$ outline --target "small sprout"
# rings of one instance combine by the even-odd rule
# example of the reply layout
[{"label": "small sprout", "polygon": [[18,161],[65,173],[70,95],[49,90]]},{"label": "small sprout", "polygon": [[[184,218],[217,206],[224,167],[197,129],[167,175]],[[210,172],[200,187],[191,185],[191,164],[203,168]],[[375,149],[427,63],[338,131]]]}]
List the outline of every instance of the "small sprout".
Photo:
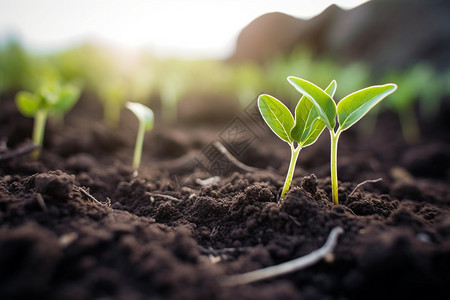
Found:
[{"label": "small sprout", "polygon": [[112,78],[107,78],[100,82],[98,86],[98,95],[101,102],[103,102],[103,121],[110,127],[114,128],[118,127],[120,120],[120,113],[126,98],[127,98],[127,85],[125,79],[118,77]]},{"label": "small sprout", "polygon": [[[295,110],[295,120],[287,107],[277,99],[269,95],[264,94],[259,96],[258,101],[258,106],[261,114],[266,123],[278,137],[289,144],[291,149],[291,158],[289,167],[281,195],[281,199],[283,199],[290,186],[294,172],[297,159],[301,149],[314,143],[322,132],[325,127],[325,123],[320,119],[312,102],[305,96],[300,99]],[[332,81],[326,90],[332,97],[336,89],[336,82]]]},{"label": "small sprout", "polygon": [[[18,92],[16,96],[16,105],[22,114],[27,117],[34,117],[34,125],[32,138],[34,143],[42,147],[43,143],[45,126],[48,115],[52,115],[61,116],[68,112],[75,104],[78,100],[80,95],[80,91],[77,87],[70,85],[61,86],[58,84],[54,85],[45,85],[36,93],[32,93],[25,91]],[[31,154],[34,159],[38,159],[40,155],[40,147]]]},{"label": "small sprout", "polygon": [[[330,164],[331,168],[332,194],[333,204],[339,204],[338,195],[337,164],[337,152],[338,140],[341,133],[349,128],[357,122],[377,104],[386,97],[397,89],[397,85],[391,83],[383,85],[373,86],[355,92],[343,98],[337,105],[329,94],[310,82],[290,75],[287,80],[299,91],[305,96],[309,98],[315,105],[317,114],[329,130],[331,138],[331,159]],[[338,126],[335,131],[337,116]]]},{"label": "small sprout", "polygon": [[134,113],[137,118],[139,122],[139,127],[136,142],[133,160],[133,166],[135,170],[139,169],[142,153],[143,144],[145,131],[149,131],[153,128],[154,122],[154,115],[152,110],[146,106],[142,104],[135,102],[127,102],[126,107]]}]

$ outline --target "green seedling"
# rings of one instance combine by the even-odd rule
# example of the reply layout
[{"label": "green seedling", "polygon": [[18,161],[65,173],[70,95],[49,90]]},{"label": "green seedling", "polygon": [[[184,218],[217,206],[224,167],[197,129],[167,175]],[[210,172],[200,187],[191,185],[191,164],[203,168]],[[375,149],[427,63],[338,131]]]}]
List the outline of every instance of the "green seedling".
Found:
[{"label": "green seedling", "polygon": [[114,128],[118,127],[120,120],[120,113],[123,106],[128,93],[127,86],[126,82],[124,78],[116,77],[111,78],[106,78],[101,82],[99,84],[97,88],[100,101],[103,102],[103,120],[109,127]]},{"label": "green seedling", "polygon": [[[291,157],[289,167],[281,195],[281,199],[283,199],[291,184],[298,156],[301,149],[314,143],[322,132],[325,127],[325,123],[320,119],[312,102],[305,96],[301,97],[295,109],[295,120],[287,107],[277,99],[267,94],[259,95],[258,102],[258,106],[261,114],[266,123],[278,137],[289,144],[291,149]],[[336,90],[336,82],[332,81],[325,91],[332,97]]]},{"label": "green seedling", "polygon": [[139,122],[139,127],[136,142],[134,154],[133,159],[133,166],[135,170],[138,170],[140,165],[144,138],[145,131],[149,131],[153,128],[154,122],[154,115],[152,110],[146,106],[140,103],[132,102],[127,102],[126,107],[134,113],[137,118]]},{"label": "green seedling", "polygon": [[[397,89],[397,85],[391,83],[383,85],[373,86],[357,91],[343,98],[337,105],[329,94],[310,82],[296,77],[291,76],[287,79],[296,89],[314,103],[315,110],[319,117],[325,124],[329,130],[331,138],[331,159],[330,164],[331,170],[332,194],[333,204],[339,204],[338,195],[337,162],[337,151],[338,141],[341,133],[349,128],[357,122],[377,104],[386,97]],[[338,123],[336,130],[336,115]]]},{"label": "green seedling", "polygon": [[392,96],[388,107],[397,113],[399,117],[401,127],[405,141],[409,143],[417,142],[420,138],[420,129],[418,120],[415,109],[415,105],[419,99],[421,111],[424,119],[432,119],[437,115],[439,108],[439,104],[444,94],[444,88],[445,84],[442,79],[442,77],[437,75],[432,67],[424,63],[418,63],[402,72],[391,72],[385,76],[385,80],[397,82],[400,87],[396,93]]},{"label": "green seedling", "polygon": [[[46,85],[40,88],[37,93],[33,93],[25,91],[18,92],[15,99],[19,111],[25,116],[34,118],[34,125],[32,138],[34,143],[42,147],[46,121],[48,116],[51,115],[61,116],[68,112],[75,104],[78,100],[80,95],[80,91],[77,87],[70,85],[61,86],[58,84],[53,85]],[[39,148],[32,153],[32,156],[35,160],[39,158],[41,149]]]}]

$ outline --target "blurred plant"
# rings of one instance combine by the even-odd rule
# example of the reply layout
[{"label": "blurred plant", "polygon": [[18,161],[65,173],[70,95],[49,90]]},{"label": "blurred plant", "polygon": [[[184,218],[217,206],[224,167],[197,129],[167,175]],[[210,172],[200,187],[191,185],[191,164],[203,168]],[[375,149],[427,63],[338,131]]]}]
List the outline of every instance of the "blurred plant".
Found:
[{"label": "blurred plant", "polygon": [[251,63],[242,63],[235,66],[233,70],[232,77],[232,87],[233,91],[237,96],[237,98],[241,106],[247,106],[255,97],[262,87],[263,78],[263,74],[261,69],[258,65]]},{"label": "blurred plant", "polygon": [[103,120],[108,126],[113,127],[118,127],[120,120],[120,113],[123,106],[127,97],[127,85],[124,77],[112,75],[108,77],[104,77],[98,84],[97,89],[98,96],[103,105]]},{"label": "blurred plant", "polygon": [[[54,82],[43,86],[35,93],[31,93],[26,91],[21,91],[16,94],[16,104],[20,112],[25,116],[34,118],[34,125],[32,139],[38,145],[42,147],[43,143],[44,133],[46,121],[49,115],[62,115],[68,112],[75,104],[79,100],[80,91],[75,85],[64,85],[62,86],[58,83]],[[32,156],[35,160],[39,158],[41,149],[39,148],[33,152]]]},{"label": "blurred plant", "polygon": [[[341,100],[337,106],[333,99],[329,94],[310,82],[296,77],[291,76],[287,79],[296,89],[311,100],[315,106],[318,117],[324,122],[330,133],[331,141],[331,160],[330,158],[333,204],[339,204],[338,195],[337,164],[337,151],[338,141],[341,133],[349,128],[357,122],[383,99],[394,92],[398,87],[394,84],[388,84],[369,87],[350,94]],[[335,131],[337,116],[338,126]]]},{"label": "blurred plant", "polygon": [[49,61],[54,65],[60,75],[61,79],[67,82],[75,82],[89,91],[98,91],[98,83],[100,79],[114,73],[115,69],[114,62],[106,53],[106,50],[89,44],[85,44],[78,47],[71,48],[67,50],[54,54],[48,57]]},{"label": "blurred plant", "polygon": [[430,66],[424,63],[418,63],[403,72],[395,71],[386,74],[384,80],[398,83],[399,87],[397,93],[393,94],[387,106],[389,108],[395,111],[399,116],[403,134],[406,141],[411,143],[417,141],[420,136],[420,130],[414,107],[416,101],[420,100],[421,107],[421,111],[428,118],[435,116],[438,111],[439,103],[445,92],[445,86],[444,79],[438,76]]},{"label": "blurred plant", "polygon": [[145,131],[149,131],[153,128],[154,122],[154,115],[152,110],[146,106],[140,103],[134,102],[127,102],[126,107],[134,113],[137,118],[139,122],[139,127],[136,141],[134,154],[133,159],[133,166],[136,171],[139,169],[140,163],[141,161],[143,144]]},{"label": "blurred plant", "polygon": [[8,91],[16,91],[20,89],[28,87],[30,73],[31,69],[31,58],[16,39],[11,39],[6,42],[6,44],[0,47],[0,93]]},{"label": "blurred plant", "polygon": [[187,90],[193,82],[193,76],[189,71],[188,63],[173,59],[169,59],[158,62],[155,72],[157,74],[156,83],[155,82],[160,98],[162,120],[167,124],[172,124],[176,123],[178,115],[177,106],[182,97],[186,95]]}]

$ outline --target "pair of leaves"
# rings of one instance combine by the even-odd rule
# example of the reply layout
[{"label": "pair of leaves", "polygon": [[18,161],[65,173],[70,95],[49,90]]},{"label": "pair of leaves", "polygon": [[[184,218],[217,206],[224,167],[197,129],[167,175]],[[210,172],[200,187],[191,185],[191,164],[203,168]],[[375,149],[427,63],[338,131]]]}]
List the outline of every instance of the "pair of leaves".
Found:
[{"label": "pair of leaves", "polygon": [[[321,120],[313,102],[312,102],[305,96],[302,97],[298,103],[295,110],[295,120],[288,108],[280,101],[274,97],[266,94],[258,96],[258,107],[263,118],[272,131],[283,140],[290,144],[296,141],[300,147],[305,147],[315,142],[325,126],[325,123]],[[333,96],[336,90],[336,82],[332,81],[325,91]]]},{"label": "pair of leaves", "polygon": [[294,87],[314,103],[317,112],[319,116],[325,123],[329,130],[333,131],[336,124],[336,114],[339,124],[338,133],[346,130],[357,122],[377,104],[386,97],[397,89],[397,85],[393,84],[389,84],[373,86],[360,90],[349,95],[342,99],[337,106],[332,98],[324,91],[311,82],[295,77],[291,76],[287,79]]},{"label": "pair of leaves", "polygon": [[79,99],[80,91],[77,87],[70,85],[54,88],[43,87],[38,93],[32,93],[25,91],[20,91],[16,96],[16,104],[20,112],[27,117],[34,117],[38,111],[47,111],[58,114],[63,114],[71,109]]}]

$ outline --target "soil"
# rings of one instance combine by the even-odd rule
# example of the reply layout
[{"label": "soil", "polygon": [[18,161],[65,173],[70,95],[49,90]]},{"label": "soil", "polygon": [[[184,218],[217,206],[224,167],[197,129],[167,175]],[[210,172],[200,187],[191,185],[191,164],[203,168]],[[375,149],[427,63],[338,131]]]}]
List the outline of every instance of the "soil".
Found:
[{"label": "soil", "polygon": [[[120,128],[107,128],[101,121],[101,106],[89,96],[84,96],[62,123],[49,122],[46,130],[45,143],[40,160],[34,162],[27,153],[0,160],[0,299],[450,299],[450,170],[449,101],[443,101],[439,116],[427,121],[421,120],[422,140],[413,144],[404,143],[396,114],[383,112],[372,131],[362,124],[343,133],[339,146],[338,161],[340,205],[333,205],[330,200],[329,155],[329,136],[325,131],[316,144],[302,150],[290,191],[282,203],[278,200],[289,162],[289,147],[262,125],[252,105],[244,109],[235,108],[214,122],[200,123],[192,119],[187,125],[164,126],[159,120],[154,130],[146,134],[141,170],[137,174],[130,168],[137,124],[132,113],[123,111]],[[325,260],[307,268],[268,280],[231,287],[223,285],[224,277],[274,265],[303,256],[321,247],[335,226],[344,228],[331,260]],[[32,130],[32,120],[22,117],[14,107],[13,95],[2,96],[0,116],[1,157],[21,150]],[[382,181],[364,184],[354,190],[359,183],[378,178]]]}]

